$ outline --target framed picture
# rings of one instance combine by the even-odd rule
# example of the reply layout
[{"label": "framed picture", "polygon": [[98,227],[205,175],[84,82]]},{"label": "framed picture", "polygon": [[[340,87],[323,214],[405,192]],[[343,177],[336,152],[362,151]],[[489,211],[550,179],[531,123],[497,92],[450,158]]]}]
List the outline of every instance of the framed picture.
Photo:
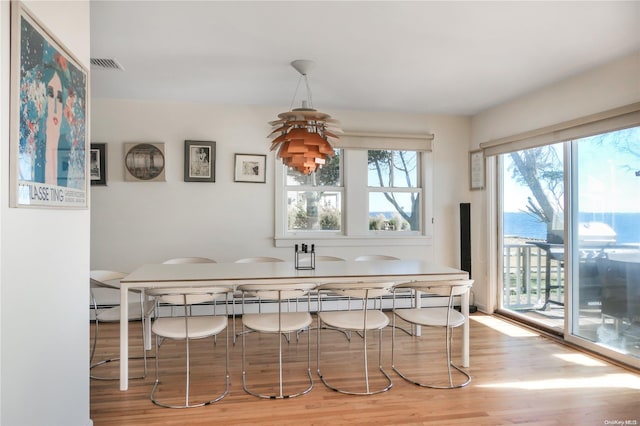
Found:
[{"label": "framed picture", "polygon": [[470,187],[471,190],[479,190],[484,188],[485,184],[485,168],[484,155],[482,150],[478,150],[469,152],[469,165]]},{"label": "framed picture", "polygon": [[215,182],[215,160],[216,154],[215,150],[216,144],[211,141],[199,141],[185,140],[184,168],[184,182]]},{"label": "framed picture", "polygon": [[106,163],[106,143],[92,143],[90,149],[89,163],[90,167],[90,179],[91,185],[106,185],[107,181],[106,172],[107,174]]},{"label": "framed picture", "polygon": [[164,143],[124,143],[124,149],[125,181],[142,181],[146,182],[165,181],[165,154]]},{"label": "framed picture", "polygon": [[52,33],[37,20],[21,2],[11,2],[11,67],[10,124],[10,205],[14,207],[71,208],[88,208],[88,130],[87,126],[88,82],[88,71],[55,37]]},{"label": "framed picture", "polygon": [[265,169],[266,167],[266,155],[254,154],[235,154],[235,182],[242,182],[265,183],[266,179]]}]

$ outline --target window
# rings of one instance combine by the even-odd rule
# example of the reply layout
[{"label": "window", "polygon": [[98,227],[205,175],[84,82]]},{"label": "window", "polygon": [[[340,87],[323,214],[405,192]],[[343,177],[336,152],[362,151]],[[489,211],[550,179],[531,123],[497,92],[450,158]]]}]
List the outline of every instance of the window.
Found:
[{"label": "window", "polygon": [[335,147],[336,155],[318,172],[307,176],[288,168],[276,159],[276,223],[275,240],[278,247],[290,246],[301,239],[323,240],[324,246],[335,245],[365,246],[370,244],[391,245],[414,245],[418,239],[431,240],[432,221],[424,219],[432,217],[431,204],[431,144],[432,136],[361,135],[341,137],[341,145]]},{"label": "window", "polygon": [[383,150],[368,150],[368,199],[369,231],[420,231],[421,198],[419,153],[415,151]]},{"label": "window", "polygon": [[335,155],[317,172],[307,176],[292,168],[287,168],[286,177],[287,211],[287,232],[304,231],[325,231],[340,232],[342,228],[342,213],[343,188],[341,184],[341,159],[340,150],[335,150]]}]

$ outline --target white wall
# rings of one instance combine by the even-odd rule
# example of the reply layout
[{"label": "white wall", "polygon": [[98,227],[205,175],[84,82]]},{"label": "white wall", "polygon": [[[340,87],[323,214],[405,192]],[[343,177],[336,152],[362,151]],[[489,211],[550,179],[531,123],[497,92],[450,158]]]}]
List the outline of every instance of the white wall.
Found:
[{"label": "white wall", "polygon": [[[482,112],[472,118],[471,146],[476,150],[480,143],[563,122],[640,101],[640,53],[636,53],[566,80],[557,83]],[[472,239],[479,243],[473,245],[472,257],[474,264],[473,274],[477,277],[484,277],[483,282],[488,282],[489,271],[488,256],[489,231],[487,226],[488,214],[492,209],[490,198],[495,187],[490,184],[489,190],[473,194],[473,204],[481,207],[472,212],[472,222],[473,226]],[[488,286],[482,288],[474,287],[477,302],[481,309],[491,311],[496,307],[495,292],[496,283],[492,283],[494,291]]]},{"label": "white wall", "polygon": [[[270,122],[283,110],[279,108],[216,106],[186,103],[98,99],[92,100],[92,142],[107,142],[108,187],[92,187],[91,267],[95,269],[103,268],[130,271],[142,264],[160,262],[170,257],[205,256],[224,262],[247,256],[267,255],[293,260],[293,251],[288,248],[276,248],[274,244],[274,155],[269,150]],[[434,197],[436,224],[434,233],[436,250],[422,242],[416,246],[329,247],[318,243],[317,250],[320,254],[332,254],[350,259],[362,253],[387,253],[405,258],[427,259],[453,266],[459,266],[457,230],[457,204],[468,198],[466,151],[469,143],[469,117],[459,117],[341,111],[327,111],[341,121],[343,129],[353,131],[422,133],[435,132],[434,171],[437,181]],[[123,142],[164,142],[166,154],[166,182],[124,182]],[[216,183],[187,183],[183,181],[184,139],[217,141]],[[267,183],[263,184],[233,182],[234,153],[267,154]]]},{"label": "white wall", "polygon": [[473,146],[477,147],[483,142],[508,136],[585,116],[636,102],[640,99],[640,52],[622,58],[569,79],[564,80],[480,113],[472,118],[472,132]]},{"label": "white wall", "polygon": [[[88,377],[89,353],[88,287],[90,210],[69,210],[23,209],[9,208],[9,119],[9,39],[10,21],[9,2],[1,1],[0,6],[0,100],[0,132],[3,143],[0,149],[0,228],[0,327],[1,331],[0,386],[0,423],[7,426],[76,425],[92,424],[89,418],[89,381]],[[45,2],[27,1],[27,6],[88,69],[89,62],[89,1],[49,1]]]}]

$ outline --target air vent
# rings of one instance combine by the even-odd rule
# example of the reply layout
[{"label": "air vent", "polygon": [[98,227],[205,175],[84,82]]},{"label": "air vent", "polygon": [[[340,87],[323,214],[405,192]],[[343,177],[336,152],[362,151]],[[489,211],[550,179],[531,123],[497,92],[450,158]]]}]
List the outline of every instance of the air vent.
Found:
[{"label": "air vent", "polygon": [[98,69],[115,70],[124,71],[124,69],[115,59],[105,58],[91,58],[90,61],[91,66]]}]

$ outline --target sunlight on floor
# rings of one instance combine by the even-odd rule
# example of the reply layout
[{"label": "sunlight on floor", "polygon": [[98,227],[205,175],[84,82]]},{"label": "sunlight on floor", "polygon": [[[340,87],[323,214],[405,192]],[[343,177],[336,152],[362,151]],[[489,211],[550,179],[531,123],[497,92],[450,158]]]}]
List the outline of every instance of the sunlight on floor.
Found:
[{"label": "sunlight on floor", "polygon": [[612,374],[603,376],[589,377],[551,379],[535,381],[512,382],[481,385],[477,385],[478,387],[493,388],[508,388],[528,390],[570,389],[585,388],[619,388],[636,389],[640,390],[640,377],[630,374]]},{"label": "sunlight on floor", "polygon": [[470,320],[476,321],[482,324],[506,335],[512,337],[534,337],[539,335],[526,329],[509,323],[490,316],[469,316]]},{"label": "sunlight on floor", "polygon": [[583,354],[554,354],[554,356],[563,360],[569,362],[580,365],[587,366],[606,366],[606,363],[596,359]]}]

